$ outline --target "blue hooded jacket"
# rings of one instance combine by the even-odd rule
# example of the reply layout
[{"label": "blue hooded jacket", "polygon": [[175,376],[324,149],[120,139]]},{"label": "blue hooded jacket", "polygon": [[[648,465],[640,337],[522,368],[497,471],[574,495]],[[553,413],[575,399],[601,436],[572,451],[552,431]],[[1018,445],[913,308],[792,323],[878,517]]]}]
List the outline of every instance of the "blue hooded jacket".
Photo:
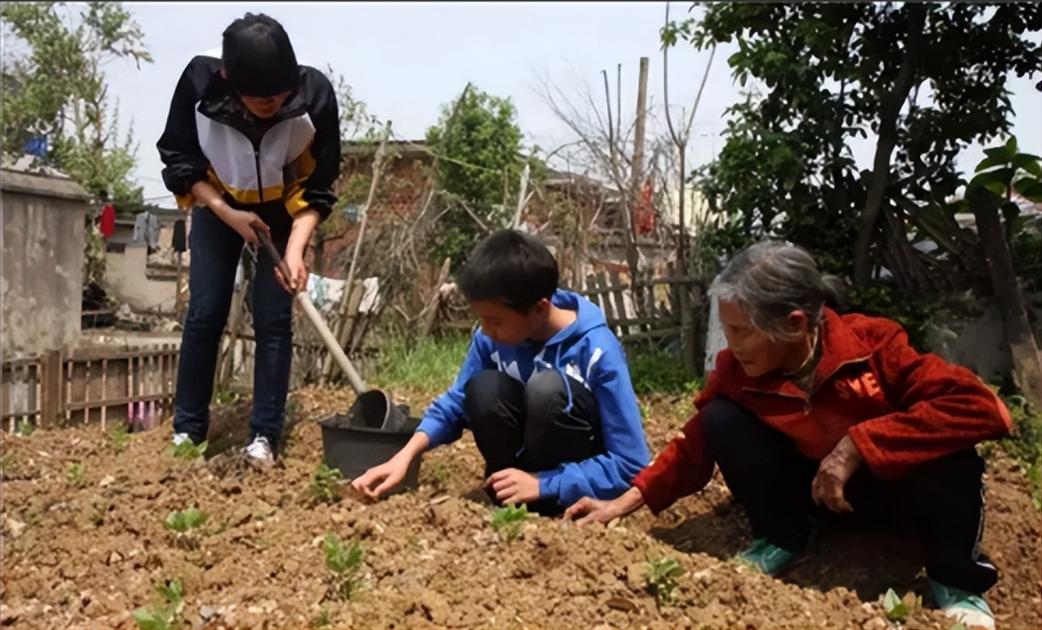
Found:
[{"label": "blue hooded jacket", "polygon": [[[577,320],[556,334],[540,347],[527,343],[511,346],[495,343],[479,329],[474,335],[467,355],[453,385],[428,408],[417,429],[428,435],[431,447],[451,442],[459,438],[464,427],[470,425],[463,408],[464,389],[468,381],[482,370],[496,369],[524,383],[535,372],[555,370],[584,384],[592,393],[599,409],[605,453],[581,461],[565,463],[555,469],[538,473],[541,498],[556,498],[559,503],[566,506],[585,496],[607,499],[615,498],[628,489],[637,473],[649,463],[650,455],[646,442],[639,409],[621,344],[607,326],[602,311],[586,298],[572,292],[558,290],[552,297],[552,303],[559,308],[577,311]],[[568,387],[579,386],[572,380],[563,378]]]}]

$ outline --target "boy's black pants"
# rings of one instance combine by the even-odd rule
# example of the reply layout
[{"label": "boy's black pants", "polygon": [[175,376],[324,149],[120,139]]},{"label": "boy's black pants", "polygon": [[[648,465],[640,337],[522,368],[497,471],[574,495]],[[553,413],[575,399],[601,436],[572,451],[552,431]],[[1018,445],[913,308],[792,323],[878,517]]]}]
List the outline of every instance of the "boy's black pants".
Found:
[{"label": "boy's black pants", "polygon": [[[485,461],[485,478],[499,470],[515,468],[529,472],[551,470],[566,462],[581,461],[604,452],[601,424],[595,398],[585,386],[570,377],[568,384],[556,370],[533,373],[526,385],[497,370],[484,370],[473,377],[466,385],[463,405],[478,448]],[[529,508],[542,514],[558,514],[565,508],[552,499],[541,499],[529,504]]]},{"label": "boy's black pants", "polygon": [[[981,594],[997,582],[997,571],[978,550],[983,528],[983,461],[972,447],[923,464],[898,481],[886,481],[872,475],[865,465],[846,483],[845,496],[856,514],[879,517],[899,515],[912,524],[922,545],[928,577],[946,585]],[[702,421],[707,444],[734,498],[744,507],[755,536],[790,551],[803,551],[818,517],[835,516],[827,508],[814,505],[810,486],[820,463],[802,455],[791,440],[743,408],[726,399],[718,398],[702,409]]]}]

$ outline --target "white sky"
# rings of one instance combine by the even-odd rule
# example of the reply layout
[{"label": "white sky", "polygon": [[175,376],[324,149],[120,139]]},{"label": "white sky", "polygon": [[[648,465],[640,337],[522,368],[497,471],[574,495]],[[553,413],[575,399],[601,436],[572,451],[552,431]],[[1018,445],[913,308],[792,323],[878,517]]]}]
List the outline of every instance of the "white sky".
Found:
[{"label": "white sky", "polygon": [[[323,69],[328,64],[344,76],[356,95],[379,118],[392,120],[397,138],[420,138],[437,119],[442,105],[452,100],[469,80],[485,92],[513,99],[527,144],[554,147],[574,139],[545,104],[539,92],[539,76],[546,76],[567,89],[580,81],[590,82],[599,98],[602,93],[600,70],[607,69],[614,85],[615,64],[623,63],[623,109],[633,112],[639,57],[650,57],[649,97],[653,104],[662,104],[662,61],[658,34],[664,18],[664,3],[377,3],[125,3],[145,32],[145,43],[156,62],[138,69],[130,62],[110,63],[106,69],[111,95],[119,101],[122,126],[132,123],[139,143],[137,175],[147,197],[160,205],[173,206],[160,177],[161,164],[154,145],[162,131],[174,86],[186,63],[196,54],[219,49],[222,30],[247,11],[267,13],[282,22],[290,36],[300,62]],[[694,166],[709,160],[723,142],[714,136],[723,129],[724,110],[740,97],[725,61],[732,51],[719,49],[696,121],[696,133],[687,161]],[[1013,81],[1010,85],[1017,114],[1014,131],[1024,149],[1042,152],[1042,97],[1029,81]],[[680,44],[670,52],[670,98],[677,108],[693,100],[708,54]],[[960,160],[962,169],[971,169],[981,155],[978,147],[967,152]],[[870,161],[871,145],[855,146],[855,156],[862,165]],[[685,17],[690,4],[673,2],[672,18]]]}]

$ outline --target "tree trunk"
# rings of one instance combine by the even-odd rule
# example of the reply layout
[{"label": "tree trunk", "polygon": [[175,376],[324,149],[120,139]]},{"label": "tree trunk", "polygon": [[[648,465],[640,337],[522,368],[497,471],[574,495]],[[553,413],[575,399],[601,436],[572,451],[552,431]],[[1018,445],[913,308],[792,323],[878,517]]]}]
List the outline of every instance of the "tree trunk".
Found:
[{"label": "tree trunk", "polygon": [[1042,408],[1042,357],[1030,327],[1021,290],[999,216],[998,200],[986,192],[970,196],[979,237],[987,259],[996,302],[1002,315],[1006,342],[1009,346],[1012,360],[1014,381],[1024,396],[1037,408]]},{"label": "tree trunk", "polygon": [[630,188],[625,197],[627,201],[625,205],[625,236],[627,260],[629,268],[631,287],[634,293],[634,303],[637,304],[635,284],[639,270],[639,259],[633,212],[639,198],[640,187],[643,177],[643,166],[647,104],[647,90],[649,63],[648,57],[641,57],[639,67],[639,77],[634,138],[634,149],[632,161]]},{"label": "tree trunk", "polygon": [[882,208],[882,200],[889,182],[890,170],[890,160],[898,138],[897,121],[902,105],[907,99],[913,85],[924,37],[923,30],[926,8],[922,5],[905,5],[909,13],[908,34],[904,50],[905,54],[891,90],[881,99],[879,129],[873,165],[873,172],[862,213],[862,219],[855,244],[854,259],[854,280],[857,285],[862,286],[868,282],[870,274],[868,255],[878,217]]}]

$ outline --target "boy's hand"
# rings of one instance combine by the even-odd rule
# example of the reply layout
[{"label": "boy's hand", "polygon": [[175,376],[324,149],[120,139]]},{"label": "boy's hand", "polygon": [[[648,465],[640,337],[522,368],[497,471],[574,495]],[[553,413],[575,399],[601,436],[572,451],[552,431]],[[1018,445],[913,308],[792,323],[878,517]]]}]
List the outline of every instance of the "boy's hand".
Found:
[{"label": "boy's hand", "polygon": [[511,505],[531,502],[540,498],[539,479],[533,475],[515,468],[508,468],[492,474],[486,482],[486,487],[491,487],[496,494],[497,499],[507,505]]},{"label": "boy's hand", "polygon": [[397,486],[404,479],[410,461],[395,457],[382,464],[369,469],[351,483],[353,488],[374,500],[378,499],[381,495]]}]

